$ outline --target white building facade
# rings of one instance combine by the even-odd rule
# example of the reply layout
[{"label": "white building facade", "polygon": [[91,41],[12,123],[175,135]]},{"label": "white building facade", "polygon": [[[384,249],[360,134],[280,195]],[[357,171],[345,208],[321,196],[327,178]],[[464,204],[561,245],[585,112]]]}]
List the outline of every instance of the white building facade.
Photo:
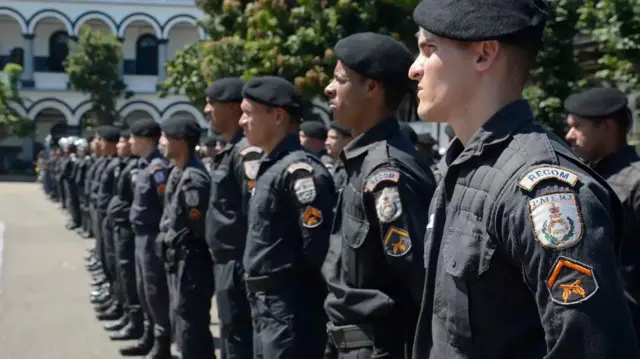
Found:
[{"label": "white building facade", "polygon": [[190,44],[205,39],[205,33],[196,22],[205,15],[195,5],[194,0],[70,0],[48,1],[20,0],[1,0],[0,5],[0,72],[9,61],[24,66],[20,92],[25,104],[15,108],[18,112],[35,122],[36,132],[31,140],[19,139],[6,139],[0,142],[0,151],[6,158],[11,151],[13,156],[25,160],[31,160],[52,127],[59,123],[63,123],[76,133],[82,132],[83,123],[90,114],[90,104],[86,95],[69,89],[68,78],[61,64],[71,50],[67,44],[76,39],[83,24],[114,35],[122,44],[124,58],[120,73],[129,90],[135,94],[132,98],[119,100],[118,109],[122,120],[129,123],[141,118],[152,118],[159,122],[176,115],[193,117],[206,129],[207,124],[200,109],[193,108],[185,96],[173,95],[161,99],[157,94],[157,84],[165,79],[164,63],[175,56],[176,52]]}]

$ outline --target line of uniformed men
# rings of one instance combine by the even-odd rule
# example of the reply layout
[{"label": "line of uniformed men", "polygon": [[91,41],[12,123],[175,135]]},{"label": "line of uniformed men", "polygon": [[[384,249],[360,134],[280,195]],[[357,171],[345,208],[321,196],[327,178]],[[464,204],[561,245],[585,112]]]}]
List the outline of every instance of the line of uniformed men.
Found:
[{"label": "line of uniformed men", "polygon": [[[340,150],[337,165],[344,167],[343,179],[336,182],[318,154],[304,149],[301,143],[317,137],[307,125],[298,129],[304,106],[299,92],[288,81],[274,76],[258,77],[245,83],[235,78],[219,79],[208,88],[206,112],[213,129],[227,140],[208,172],[194,154],[200,127],[187,120],[169,120],[161,126],[174,170],[149,152],[133,150],[150,164],[137,175],[130,217],[136,242],[165,266],[162,283],[168,284],[171,319],[158,317],[157,308],[144,311],[156,326],[156,345],[166,353],[172,329],[184,359],[213,357],[208,315],[214,281],[225,357],[230,358],[601,358],[638,358],[638,347],[624,289],[632,306],[636,299],[633,254],[622,257],[627,281],[623,287],[616,251],[630,244],[632,229],[623,226],[625,191],[638,185],[625,182],[615,191],[558,139],[534,123],[528,103],[520,98],[526,72],[545,25],[544,3],[538,0],[490,0],[492,7],[472,1],[423,0],[414,13],[421,55],[416,60],[405,46],[391,37],[372,33],[358,33],[340,40],[333,49],[338,59],[332,81],[325,90],[335,120],[354,138]],[[393,116],[409,85],[409,78],[418,81],[419,116],[434,121],[449,122],[457,132],[437,170],[441,179],[437,186],[429,163],[419,155]],[[589,110],[566,108],[576,117],[589,119],[614,134],[626,134],[627,126],[615,127],[624,101],[601,93],[583,103]],[[590,161],[601,163],[625,146],[607,141],[608,151],[587,151],[578,122],[571,119],[573,148],[593,155]],[[108,244],[110,224],[100,217],[103,237],[98,253],[102,270],[112,274]],[[139,122],[132,127],[132,139],[147,138],[154,151],[160,134]],[[634,171],[637,154],[610,171],[622,178]],[[116,276],[109,274],[116,299],[124,286]],[[102,128],[101,143],[119,137]],[[603,98],[606,111],[593,110],[592,104]],[[162,207],[161,218],[142,219]],[[98,200],[94,210],[101,216],[102,201]]]}]

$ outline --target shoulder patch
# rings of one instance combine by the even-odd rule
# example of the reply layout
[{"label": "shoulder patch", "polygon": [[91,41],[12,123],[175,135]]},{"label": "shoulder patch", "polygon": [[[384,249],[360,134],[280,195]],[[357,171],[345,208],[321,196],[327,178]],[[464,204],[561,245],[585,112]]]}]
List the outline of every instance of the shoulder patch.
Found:
[{"label": "shoulder patch", "polygon": [[386,254],[395,257],[399,257],[404,255],[410,251],[412,245],[407,231],[401,229],[394,226],[390,226],[385,236],[383,241],[384,249]]},{"label": "shoulder patch", "polygon": [[541,181],[549,179],[555,179],[566,183],[573,187],[578,182],[578,175],[573,172],[563,168],[555,166],[540,166],[530,170],[522,176],[518,184],[522,188],[528,191],[530,191]]},{"label": "shoulder patch", "polygon": [[161,183],[165,181],[165,176],[163,172],[161,171],[156,171],[153,176],[154,176],[154,180],[159,183]]},{"label": "shoulder patch", "polygon": [[583,233],[583,222],[574,193],[558,193],[537,197],[529,201],[529,208],[536,238],[544,247],[555,249],[562,249],[571,247],[576,244],[581,240]]},{"label": "shoulder patch", "polygon": [[184,194],[185,204],[186,202],[187,206],[194,207],[198,206],[199,202],[200,202],[199,195],[198,191],[195,189],[185,190]]},{"label": "shoulder patch", "polygon": [[383,182],[388,181],[396,183],[399,181],[400,175],[399,171],[391,170],[380,170],[371,175],[366,181],[365,188],[365,192],[372,192],[376,188],[379,183]]},{"label": "shoulder patch", "polygon": [[552,301],[558,304],[565,305],[577,304],[586,301],[596,293],[599,287],[593,268],[584,264],[564,256],[560,256],[555,262],[546,280],[547,287]]},{"label": "shoulder patch", "polygon": [[314,228],[319,226],[323,221],[323,216],[322,211],[314,207],[307,206],[302,216],[302,223],[304,227],[309,228]]},{"label": "shoulder patch", "polygon": [[383,223],[390,223],[394,221],[399,218],[402,214],[402,206],[398,188],[394,187],[388,187],[383,189],[383,190],[376,202],[376,210],[379,221]]},{"label": "shoulder patch", "polygon": [[298,162],[291,164],[287,169],[288,173],[292,174],[293,173],[297,171],[302,170],[312,173],[313,171],[313,167],[309,164],[305,162]]},{"label": "shoulder patch", "polygon": [[245,156],[251,153],[256,153],[261,154],[263,150],[256,146],[249,146],[240,151],[241,156]]},{"label": "shoulder patch", "polygon": [[250,161],[244,161],[243,164],[246,177],[251,180],[256,180],[260,165],[260,160],[252,160]]},{"label": "shoulder patch", "polygon": [[298,200],[301,204],[306,204],[311,203],[315,199],[317,194],[314,181],[312,177],[304,177],[306,178],[301,178],[295,181],[294,185],[294,189],[296,196]]}]

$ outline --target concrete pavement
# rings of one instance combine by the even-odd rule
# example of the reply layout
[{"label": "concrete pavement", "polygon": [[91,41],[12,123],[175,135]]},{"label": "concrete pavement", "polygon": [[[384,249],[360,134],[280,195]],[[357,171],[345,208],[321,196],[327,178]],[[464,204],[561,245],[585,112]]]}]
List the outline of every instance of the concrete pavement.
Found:
[{"label": "concrete pavement", "polygon": [[[65,217],[55,204],[46,200],[38,183],[0,183],[0,285],[0,359],[77,359],[81,358],[104,359],[122,358],[117,351],[123,343],[111,342],[95,317],[95,313],[88,299],[90,277],[83,265],[83,258],[92,243],[65,229]],[[212,327],[213,335],[218,336],[218,329],[215,323]],[[212,317],[217,323],[217,315],[213,305]]]}]

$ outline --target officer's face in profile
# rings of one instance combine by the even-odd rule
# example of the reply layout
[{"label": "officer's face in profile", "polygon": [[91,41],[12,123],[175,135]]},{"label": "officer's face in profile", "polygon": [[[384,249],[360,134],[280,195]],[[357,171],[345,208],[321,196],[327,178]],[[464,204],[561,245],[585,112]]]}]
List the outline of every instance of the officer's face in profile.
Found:
[{"label": "officer's face in profile", "polygon": [[459,42],[442,38],[421,30],[418,34],[418,44],[420,51],[419,55],[409,69],[409,78],[418,82],[418,114],[423,120],[433,122],[447,122],[454,115],[453,111],[458,111],[468,100],[473,90],[473,85],[477,76],[474,65],[474,57],[472,51]]},{"label": "officer's face in profile", "polygon": [[165,138],[166,143],[165,152],[167,158],[175,158],[184,152],[186,147],[186,140],[169,136],[163,133],[163,138]]},{"label": "officer's face in profile", "polygon": [[368,81],[351,69],[343,65],[341,61],[338,61],[334,70],[334,75],[333,79],[325,89],[325,94],[329,99],[329,106],[335,120],[346,127],[352,128],[361,117],[362,107],[366,106]]},{"label": "officer's face in profile", "polygon": [[345,136],[340,133],[334,129],[329,129],[327,134],[327,138],[325,142],[325,148],[328,154],[329,155],[334,158],[338,158],[339,155],[342,150],[350,141],[352,137]]},{"label": "officer's face in profile", "polygon": [[117,152],[118,156],[123,157],[127,157],[131,155],[131,148],[129,144],[128,138],[124,137],[120,137],[118,142],[116,146],[117,148]]},{"label": "officer's face in profile", "polygon": [[239,121],[239,125],[243,128],[244,133],[249,143],[255,146],[263,148],[267,144],[271,143],[279,127],[283,125],[286,120],[286,116],[281,113],[284,110],[269,108],[263,105],[250,100],[244,99],[241,105],[243,113]]},{"label": "officer's face in profile", "polygon": [[158,150],[166,157],[168,157],[168,150],[167,152],[168,146],[168,141],[167,137],[164,132],[163,132],[159,140],[158,145]]},{"label": "officer's face in profile", "polygon": [[596,160],[600,157],[599,153],[602,149],[602,145],[603,139],[609,135],[603,123],[599,123],[596,121],[580,118],[576,116],[568,115],[567,122],[569,130],[565,137],[565,138],[575,152],[581,157],[586,160]]}]

